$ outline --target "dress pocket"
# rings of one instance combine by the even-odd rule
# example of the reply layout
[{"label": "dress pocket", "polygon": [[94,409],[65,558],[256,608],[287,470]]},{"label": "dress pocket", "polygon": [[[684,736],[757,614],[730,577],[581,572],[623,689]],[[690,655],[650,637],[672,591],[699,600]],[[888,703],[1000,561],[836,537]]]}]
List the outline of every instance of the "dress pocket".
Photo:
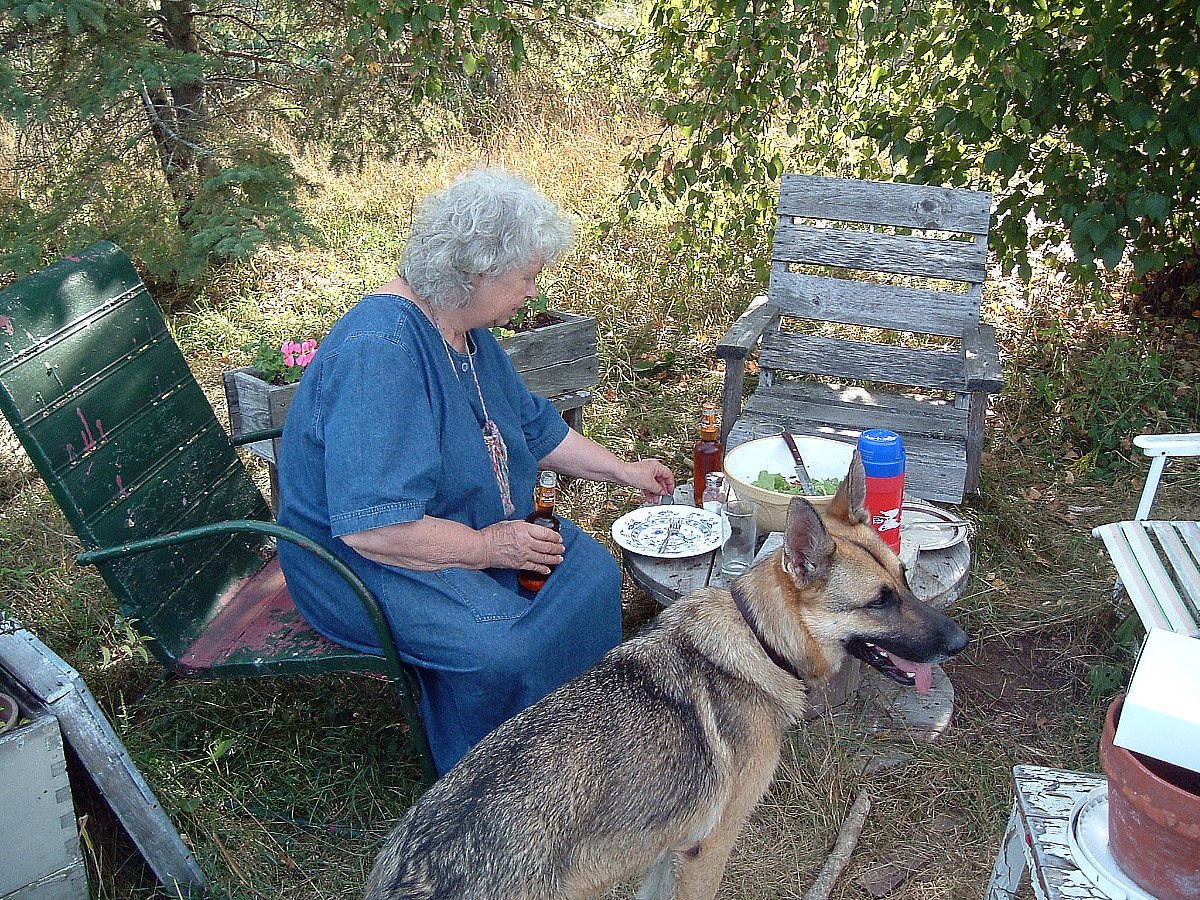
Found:
[{"label": "dress pocket", "polygon": [[477,622],[490,622],[509,619],[519,619],[529,611],[536,599],[517,593],[516,572],[502,572],[501,577],[512,582],[511,590],[489,572],[460,569],[445,569],[436,574],[445,591],[457,600],[473,617]]}]

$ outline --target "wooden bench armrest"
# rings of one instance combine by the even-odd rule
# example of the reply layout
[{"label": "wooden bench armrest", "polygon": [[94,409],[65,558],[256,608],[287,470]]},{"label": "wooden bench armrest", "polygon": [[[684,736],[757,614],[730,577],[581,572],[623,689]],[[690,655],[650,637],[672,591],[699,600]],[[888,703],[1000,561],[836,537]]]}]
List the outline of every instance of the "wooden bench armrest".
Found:
[{"label": "wooden bench armrest", "polygon": [[717,355],[728,362],[743,362],[766,331],[777,326],[780,320],[781,312],[778,306],[766,302],[766,296],[760,296],[755,298],[747,308],[731,326],[727,333],[717,344]]},{"label": "wooden bench armrest", "polygon": [[351,588],[361,601],[372,620],[385,658],[393,672],[408,680],[407,667],[399,655],[394,637],[378,600],[359,576],[331,551],[300,532],[275,523],[256,520],[228,520],[141,539],[110,547],[99,548],[77,554],[76,561],[82,565],[92,565],[153,550],[223,534],[242,533],[255,533],[273,536],[278,540],[285,540],[317,556],[333,569]]},{"label": "wooden bench armrest", "polygon": [[724,362],[721,428],[721,443],[726,444],[729,433],[740,414],[744,389],[746,361],[751,352],[766,331],[778,326],[781,316],[780,307],[768,303],[765,294],[754,299],[717,344],[717,354]]},{"label": "wooden bench armrest", "polygon": [[981,324],[964,332],[962,344],[966,390],[972,392],[997,393],[1003,389],[1005,380],[1000,362],[998,343],[994,326]]}]

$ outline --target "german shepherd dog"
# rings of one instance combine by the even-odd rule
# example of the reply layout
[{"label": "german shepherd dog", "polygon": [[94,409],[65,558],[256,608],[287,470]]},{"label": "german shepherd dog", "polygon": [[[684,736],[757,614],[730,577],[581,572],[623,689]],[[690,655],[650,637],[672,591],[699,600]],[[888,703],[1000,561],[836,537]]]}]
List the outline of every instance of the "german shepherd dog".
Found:
[{"label": "german shepherd dog", "polygon": [[640,900],[713,900],[737,834],[774,776],[785,731],[805,717],[809,693],[854,655],[900,683],[928,686],[930,665],[964,649],[968,637],[960,627],[913,596],[898,560],[867,522],[864,469],[856,455],[839,490],[822,514],[800,497],[789,506],[784,546],[739,577],[730,592],[706,587],[669,606],[646,628],[605,655],[595,666],[491,732],[412,807],[387,839],[373,866],[366,900],[582,900],[644,870]]}]

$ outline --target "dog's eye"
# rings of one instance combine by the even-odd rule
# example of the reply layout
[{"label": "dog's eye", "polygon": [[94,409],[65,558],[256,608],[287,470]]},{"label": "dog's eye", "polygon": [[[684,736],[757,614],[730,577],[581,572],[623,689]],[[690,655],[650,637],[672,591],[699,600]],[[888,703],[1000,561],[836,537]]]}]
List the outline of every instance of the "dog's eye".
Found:
[{"label": "dog's eye", "polygon": [[880,591],[879,595],[871,602],[867,604],[867,608],[878,609],[884,609],[892,607],[899,603],[899,596],[895,590],[889,586],[884,586]]}]

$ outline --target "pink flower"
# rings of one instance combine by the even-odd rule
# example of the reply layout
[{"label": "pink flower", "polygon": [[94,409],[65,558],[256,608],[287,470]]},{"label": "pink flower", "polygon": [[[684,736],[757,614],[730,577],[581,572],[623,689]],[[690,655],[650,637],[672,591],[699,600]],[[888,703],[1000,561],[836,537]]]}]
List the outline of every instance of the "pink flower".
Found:
[{"label": "pink flower", "polygon": [[289,340],[283,342],[280,348],[286,366],[303,368],[310,362],[315,355],[317,344],[316,340],[306,340],[302,344]]},{"label": "pink flower", "polygon": [[304,368],[314,358],[317,347],[317,341],[309,339],[303,342],[299,347],[297,351],[297,364]]}]

